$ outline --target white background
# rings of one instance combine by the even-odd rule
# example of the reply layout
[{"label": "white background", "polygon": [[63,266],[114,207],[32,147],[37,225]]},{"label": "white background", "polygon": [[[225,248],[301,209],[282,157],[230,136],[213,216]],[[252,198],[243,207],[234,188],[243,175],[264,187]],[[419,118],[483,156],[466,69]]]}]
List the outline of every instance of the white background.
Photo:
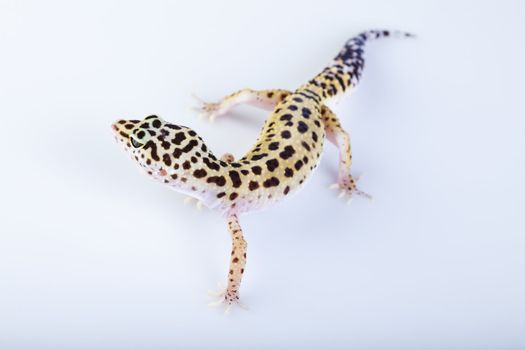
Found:
[{"label": "white background", "polygon": [[[525,348],[525,226],[523,218],[525,203],[524,23],[525,7],[521,1],[492,1],[321,1],[112,2],[1,1],[0,6],[0,196],[0,349],[139,349],[220,348],[504,349]],[[115,143],[109,125],[117,118],[140,118],[153,113],[197,130],[216,154],[230,151],[239,157],[253,144],[266,114],[246,106],[210,125],[189,112],[192,91],[211,101],[242,87],[293,89],[321,70],[349,37],[370,28],[406,29],[419,35],[417,40],[382,40],[368,45],[366,69],[359,89],[334,107],[352,137],[355,174],[365,174],[359,186],[376,197],[373,203],[357,198],[349,207],[327,188],[336,176],[337,152],[328,144],[320,168],[302,192],[268,210],[244,216],[241,221],[249,244],[248,265],[240,295],[251,311],[235,310],[229,317],[207,306],[206,290],[225,278],[231,244],[224,220],[215,213],[183,205],[183,197],[146,178]]]}]

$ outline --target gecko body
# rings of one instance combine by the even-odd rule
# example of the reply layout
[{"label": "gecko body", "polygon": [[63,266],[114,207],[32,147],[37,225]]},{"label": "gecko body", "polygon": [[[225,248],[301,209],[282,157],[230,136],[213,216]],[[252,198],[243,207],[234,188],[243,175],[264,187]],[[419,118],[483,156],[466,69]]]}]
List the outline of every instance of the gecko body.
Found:
[{"label": "gecko body", "polygon": [[330,65],[308,82],[294,91],[282,90],[257,90],[244,89],[227,96],[217,103],[203,103],[199,110],[212,118],[225,114],[235,105],[246,103],[271,111],[255,144],[242,158],[236,160],[230,155],[216,156],[197,133],[190,128],[168,122],[152,114],[142,120],[118,120],[112,126],[117,142],[121,144],[131,157],[149,176],[179,192],[192,196],[203,202],[206,206],[219,212],[227,218],[228,228],[232,238],[232,248],[227,288],[222,295],[220,301],[230,305],[239,301],[239,289],[246,262],[246,242],[243,237],[238,217],[242,213],[265,208],[299,190],[319,163],[326,138],[339,148],[339,168],[336,186],[349,195],[369,196],[358,189],[350,171],[352,161],[349,136],[343,129],[337,117],[325,104],[326,100],[351,90],[358,84],[364,65],[364,46],[369,40],[389,36],[411,36],[407,33],[375,30],[362,33],[348,41]]}]

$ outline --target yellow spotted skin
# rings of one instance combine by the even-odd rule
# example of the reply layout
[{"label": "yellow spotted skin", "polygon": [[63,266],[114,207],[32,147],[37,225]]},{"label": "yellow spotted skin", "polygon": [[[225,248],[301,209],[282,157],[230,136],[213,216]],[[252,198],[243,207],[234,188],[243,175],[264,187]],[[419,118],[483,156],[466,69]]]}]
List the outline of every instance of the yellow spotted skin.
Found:
[{"label": "yellow spotted skin", "polygon": [[135,162],[150,176],[175,190],[196,198],[209,208],[216,210],[226,217],[233,244],[227,287],[219,300],[228,305],[238,302],[240,285],[246,262],[246,242],[243,237],[238,217],[243,213],[264,208],[294,193],[302,186],[319,163],[326,138],[339,148],[340,157],[337,187],[347,194],[366,194],[358,190],[354,179],[350,173],[351,161],[350,140],[334,113],[324,104],[326,100],[350,90],[359,82],[364,64],[363,51],[366,42],[372,39],[390,36],[410,36],[406,33],[386,31],[367,31],[349,40],[334,60],[332,64],[311,80],[294,91],[280,90],[261,90],[243,89],[228,96],[216,103],[202,103],[198,110],[213,119],[227,113],[230,109],[239,104],[246,103],[271,111],[255,144],[243,157],[237,160],[229,153],[217,158],[193,129],[168,122],[152,114],[142,120],[118,120],[112,126],[116,140],[121,144]]}]

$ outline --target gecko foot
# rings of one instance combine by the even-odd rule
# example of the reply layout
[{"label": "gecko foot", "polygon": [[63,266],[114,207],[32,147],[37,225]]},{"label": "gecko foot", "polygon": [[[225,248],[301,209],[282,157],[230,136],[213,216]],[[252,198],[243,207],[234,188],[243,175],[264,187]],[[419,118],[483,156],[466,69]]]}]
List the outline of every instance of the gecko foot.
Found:
[{"label": "gecko foot", "polygon": [[191,95],[197,101],[197,106],[192,108],[193,111],[197,113],[199,117],[203,117],[207,118],[210,122],[214,122],[215,118],[225,113],[221,109],[221,103],[208,103],[203,100],[194,94]]},{"label": "gecko foot", "polygon": [[357,182],[359,179],[359,177],[354,178],[350,175],[340,178],[339,182],[333,184],[328,187],[332,189],[340,190],[338,197],[342,198],[349,195],[348,204],[352,201],[355,195],[361,196],[370,200],[373,200],[373,197],[369,194],[365,192],[358,189],[357,186]]},{"label": "gecko foot", "polygon": [[219,306],[224,307],[224,312],[226,315],[230,313],[233,306],[237,306],[244,310],[248,310],[248,307],[243,304],[239,301],[239,297],[238,292],[230,292],[219,283],[219,291],[215,292],[210,290],[208,291],[208,295],[214,298],[219,298],[215,301],[213,301],[208,304],[211,307],[215,307]]},{"label": "gecko foot", "polygon": [[231,163],[235,161],[235,158],[233,154],[229,153],[225,153],[221,156],[220,160],[224,161],[228,163]]}]

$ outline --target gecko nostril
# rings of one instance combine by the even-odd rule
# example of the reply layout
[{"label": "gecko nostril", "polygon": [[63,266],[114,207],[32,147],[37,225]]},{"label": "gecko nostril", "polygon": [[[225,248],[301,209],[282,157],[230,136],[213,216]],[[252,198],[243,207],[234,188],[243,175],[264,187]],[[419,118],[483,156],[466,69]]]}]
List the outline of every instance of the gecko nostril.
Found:
[{"label": "gecko nostril", "polygon": [[114,124],[111,125],[111,126],[113,130],[117,131],[118,129],[118,127]]}]

